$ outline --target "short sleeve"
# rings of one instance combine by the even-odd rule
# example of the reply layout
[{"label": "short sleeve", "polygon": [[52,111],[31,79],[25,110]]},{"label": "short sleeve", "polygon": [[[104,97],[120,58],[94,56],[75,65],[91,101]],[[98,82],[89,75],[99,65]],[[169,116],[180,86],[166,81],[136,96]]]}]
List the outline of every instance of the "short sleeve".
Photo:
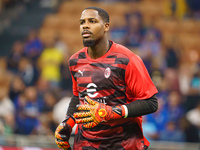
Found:
[{"label": "short sleeve", "polygon": [[75,80],[73,76],[72,76],[73,90],[73,95],[78,96],[79,96],[79,94],[77,90],[77,82]]},{"label": "short sleeve", "polygon": [[69,68],[71,75],[73,86],[72,84],[73,95],[78,96],[79,96],[79,93],[77,89],[77,84],[76,79],[75,81],[72,71],[73,73],[73,69],[72,68],[74,67],[69,67],[73,65],[70,64],[70,61],[68,61]]},{"label": "short sleeve", "polygon": [[125,76],[125,80],[127,87],[128,95],[130,96],[131,94],[131,99],[135,100],[140,99],[147,99],[151,97],[158,92],[158,91],[151,79],[149,74],[142,60],[139,56],[135,55],[130,59],[128,66],[127,64],[127,66]]}]

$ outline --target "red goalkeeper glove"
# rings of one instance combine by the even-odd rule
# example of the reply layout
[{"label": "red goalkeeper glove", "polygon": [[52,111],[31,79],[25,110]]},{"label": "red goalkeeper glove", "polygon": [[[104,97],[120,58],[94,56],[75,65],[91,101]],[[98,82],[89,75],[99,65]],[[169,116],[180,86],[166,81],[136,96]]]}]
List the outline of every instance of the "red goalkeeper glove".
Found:
[{"label": "red goalkeeper glove", "polygon": [[66,150],[71,150],[71,148],[69,142],[68,143],[72,130],[72,129],[75,124],[75,120],[74,118],[70,116],[66,116],[66,118],[63,122],[59,124],[55,132],[55,141],[58,147],[63,149]]},{"label": "red goalkeeper glove", "polygon": [[76,121],[77,124],[82,124],[83,122],[83,126],[87,128],[92,128],[96,126],[100,123],[102,122],[106,122],[112,119],[116,119],[125,118],[127,117],[127,110],[126,106],[122,105],[123,106],[116,106],[112,107],[98,102],[91,99],[87,96],[86,95],[85,100],[86,100],[88,104],[78,106],[78,110],[82,111],[83,112],[78,112],[73,114],[74,117],[77,118]]}]

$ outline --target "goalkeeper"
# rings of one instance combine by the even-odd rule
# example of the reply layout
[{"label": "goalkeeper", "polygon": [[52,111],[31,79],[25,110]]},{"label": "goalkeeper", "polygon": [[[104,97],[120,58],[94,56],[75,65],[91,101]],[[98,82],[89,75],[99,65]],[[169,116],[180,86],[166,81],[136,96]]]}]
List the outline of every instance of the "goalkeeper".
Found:
[{"label": "goalkeeper", "polygon": [[71,149],[68,141],[70,137],[72,129],[75,124],[79,124],[76,129],[73,150],[146,150],[150,143],[143,135],[142,126],[142,116],[156,111],[158,106],[156,94],[158,92],[149,75],[147,70],[140,57],[136,55],[127,48],[108,39],[109,23],[109,14],[104,10],[97,7],[88,7],[82,11],[79,23],[80,23],[80,32],[82,37],[84,48],[73,55],[69,60],[69,67],[72,75],[73,87],[73,95],[65,119],[57,128],[55,132],[55,140],[58,147],[67,150]]}]

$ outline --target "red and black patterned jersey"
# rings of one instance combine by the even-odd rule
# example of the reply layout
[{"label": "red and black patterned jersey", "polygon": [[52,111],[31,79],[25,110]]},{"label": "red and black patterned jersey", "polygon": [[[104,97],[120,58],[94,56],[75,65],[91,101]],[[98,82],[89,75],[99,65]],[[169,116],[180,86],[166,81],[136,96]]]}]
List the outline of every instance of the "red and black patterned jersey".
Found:
[{"label": "red and black patterned jersey", "polygon": [[[79,96],[80,103],[83,104],[84,102],[84,96],[88,95],[90,98],[94,99],[99,102],[110,106],[127,104],[132,102],[136,100],[140,100],[149,98],[158,92],[149,75],[147,70],[139,56],[136,55],[128,49],[121,45],[111,42],[113,43],[110,49],[106,54],[101,57],[97,59],[91,59],[88,55],[87,51],[87,47],[83,48],[72,56],[69,61],[69,65],[72,76],[73,86],[73,93],[75,96]],[[130,118],[125,118],[117,120],[111,120],[105,123],[102,123],[95,127],[90,129],[86,129],[82,128],[82,125],[78,125],[75,135],[74,149],[89,150],[93,148],[100,149],[127,150],[131,149],[138,150],[142,150],[148,147],[149,143],[143,135],[142,132],[142,117],[134,117]]]}]

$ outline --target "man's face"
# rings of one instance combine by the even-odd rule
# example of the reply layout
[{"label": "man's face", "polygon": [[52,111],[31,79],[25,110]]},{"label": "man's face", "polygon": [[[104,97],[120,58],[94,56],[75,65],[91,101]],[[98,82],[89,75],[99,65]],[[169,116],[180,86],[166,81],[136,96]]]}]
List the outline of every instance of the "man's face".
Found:
[{"label": "man's face", "polygon": [[98,11],[90,9],[88,9],[83,11],[80,20],[80,32],[82,36],[84,46],[91,47],[89,46],[93,46],[100,40],[104,37],[105,33],[108,29],[108,27],[101,17],[98,15]]}]

